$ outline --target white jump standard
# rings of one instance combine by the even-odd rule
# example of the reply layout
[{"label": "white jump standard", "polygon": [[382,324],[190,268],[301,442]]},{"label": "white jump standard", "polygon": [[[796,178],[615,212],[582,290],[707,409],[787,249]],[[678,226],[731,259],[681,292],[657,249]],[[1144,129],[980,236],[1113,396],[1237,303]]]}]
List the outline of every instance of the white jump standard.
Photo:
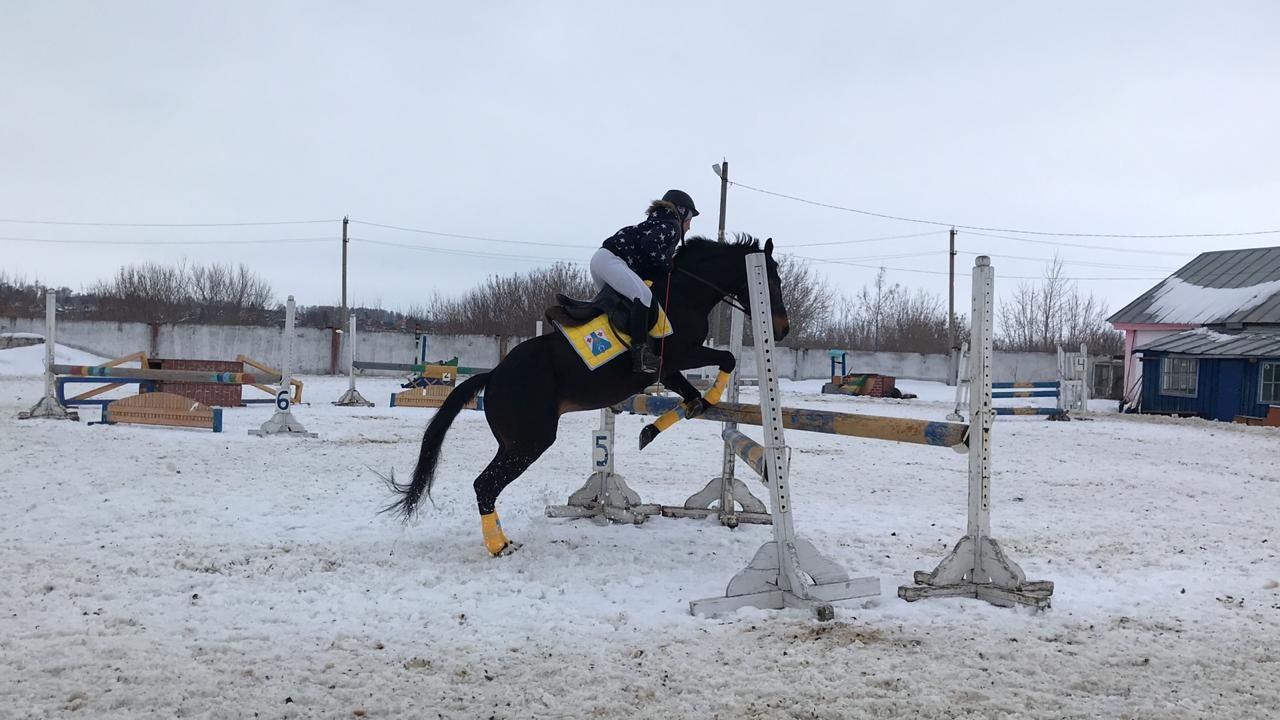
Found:
[{"label": "white jump standard", "polygon": [[992,346],[994,286],[994,271],[987,256],[978,256],[973,273],[971,346],[977,351],[969,361],[970,411],[968,518],[966,533],[932,572],[919,571],[914,574],[915,585],[899,586],[898,596],[909,601],[930,597],[962,596],[982,599],[1000,606],[1023,604],[1043,608],[1049,606],[1054,584],[1049,581],[1027,581],[1021,568],[1005,554],[990,532],[990,482],[991,468],[990,435],[994,414],[992,406]]},{"label": "white jump standard", "polygon": [[349,383],[347,391],[336,401],[331,404],[336,406],[353,407],[371,407],[375,404],[364,398],[357,389],[355,383],[354,350],[356,339],[356,315],[353,311],[349,317],[348,327],[345,334],[347,368]]},{"label": "white jump standard", "polygon": [[60,419],[78,421],[79,417],[76,411],[67,409],[58,399],[55,390],[55,374],[53,370],[55,362],[56,328],[56,293],[51,289],[46,291],[45,374],[45,394],[30,411],[20,412],[18,419]]},{"label": "white jump standard", "polygon": [[256,430],[249,430],[248,434],[257,436],[278,435],[287,435],[303,437],[317,437],[317,434],[308,432],[291,412],[290,390],[295,320],[295,298],[291,295],[287,297],[285,326],[283,344],[283,361],[281,367],[281,382],[277,391],[275,403],[276,409],[272,417]]},{"label": "white jump standard", "polygon": [[[770,490],[773,540],[760,548],[750,563],[729,582],[725,596],[690,602],[692,614],[716,614],[750,606],[769,609],[796,608],[814,608],[820,619],[828,619],[834,614],[830,602],[880,594],[880,581],[876,577],[853,578],[837,563],[819,553],[811,543],[796,536],[792,518],[787,456],[775,359],[766,262],[764,254],[754,253],[746,258],[757,366],[759,370],[761,415],[764,442],[762,448],[764,476]],[[738,456],[747,461],[752,452],[740,444]],[[726,439],[741,436],[725,433]]]}]

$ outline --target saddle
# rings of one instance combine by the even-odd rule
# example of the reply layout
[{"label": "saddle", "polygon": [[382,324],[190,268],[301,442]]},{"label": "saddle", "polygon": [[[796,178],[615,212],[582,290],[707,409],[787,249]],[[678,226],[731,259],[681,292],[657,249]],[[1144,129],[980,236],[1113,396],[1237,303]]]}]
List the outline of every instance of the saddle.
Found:
[{"label": "saddle", "polygon": [[[610,286],[605,286],[592,300],[578,300],[557,292],[556,299],[559,305],[549,308],[546,312],[547,319],[565,328],[578,327],[591,321],[602,314],[606,316],[611,326],[625,330],[628,326],[630,317],[630,300],[624,297]],[[654,302],[650,308],[650,319],[654,317],[658,303]]]}]

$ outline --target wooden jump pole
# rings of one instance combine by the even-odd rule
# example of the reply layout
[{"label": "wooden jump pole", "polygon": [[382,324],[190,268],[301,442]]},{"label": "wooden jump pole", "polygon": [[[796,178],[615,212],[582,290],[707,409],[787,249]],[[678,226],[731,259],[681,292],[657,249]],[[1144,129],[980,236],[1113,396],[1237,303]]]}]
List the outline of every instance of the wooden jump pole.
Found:
[{"label": "wooden jump pole", "polygon": [[217,384],[241,384],[245,385],[266,384],[275,384],[281,382],[281,376],[261,373],[216,372],[195,370],[172,370],[141,368],[128,368],[101,366],[63,365],[53,365],[53,374],[81,377],[121,378]]},{"label": "wooden jump pole", "polygon": [[[783,407],[784,428],[796,430],[953,448],[962,451],[967,450],[968,425],[961,423],[866,415]],[[722,402],[709,408],[695,419],[761,426],[761,411],[759,406]],[[644,415],[660,415],[681,405],[680,398],[636,395],[615,406],[622,411]]]}]

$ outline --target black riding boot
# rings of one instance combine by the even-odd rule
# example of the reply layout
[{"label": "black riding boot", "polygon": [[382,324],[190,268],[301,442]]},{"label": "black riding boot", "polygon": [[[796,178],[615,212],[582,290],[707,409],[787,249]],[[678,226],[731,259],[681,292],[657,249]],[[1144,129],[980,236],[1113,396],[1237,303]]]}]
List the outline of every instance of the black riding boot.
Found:
[{"label": "black riding boot", "polygon": [[638,300],[633,300],[631,304],[629,330],[631,337],[631,348],[633,371],[639,373],[652,374],[658,372],[659,358],[651,351],[648,335],[650,325],[649,320],[649,310]]}]

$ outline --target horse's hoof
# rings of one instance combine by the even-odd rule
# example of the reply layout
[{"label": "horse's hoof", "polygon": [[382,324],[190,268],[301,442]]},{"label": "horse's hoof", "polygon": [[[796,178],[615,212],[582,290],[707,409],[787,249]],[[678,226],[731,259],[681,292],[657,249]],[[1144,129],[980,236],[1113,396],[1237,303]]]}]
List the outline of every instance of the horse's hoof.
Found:
[{"label": "horse's hoof", "polygon": [[639,437],[639,449],[642,450],[656,438],[660,432],[654,425],[650,424],[643,428]]},{"label": "horse's hoof", "polygon": [[500,549],[496,552],[491,553],[491,557],[500,557],[509,555],[519,550],[522,546],[521,544],[509,541]]},{"label": "horse's hoof", "polygon": [[701,397],[687,402],[685,406],[686,408],[685,415],[686,419],[690,419],[695,418],[705,413],[708,407],[708,403]]}]

